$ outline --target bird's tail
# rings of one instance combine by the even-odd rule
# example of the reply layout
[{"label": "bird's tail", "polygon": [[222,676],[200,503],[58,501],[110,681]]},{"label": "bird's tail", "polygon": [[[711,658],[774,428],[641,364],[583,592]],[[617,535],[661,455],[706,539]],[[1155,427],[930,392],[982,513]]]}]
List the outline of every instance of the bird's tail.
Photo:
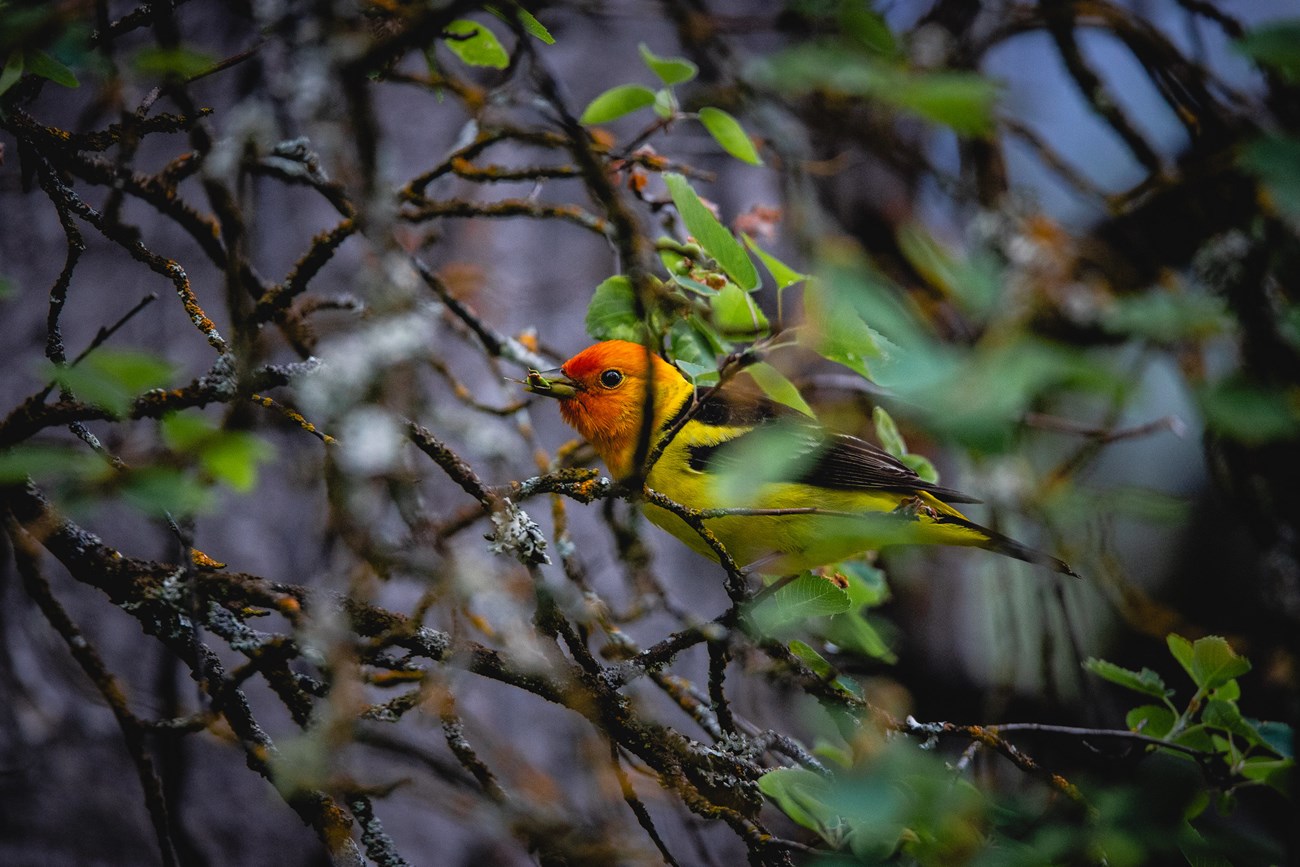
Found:
[{"label": "bird's tail", "polygon": [[1047,567],[1059,572],[1076,578],[1081,577],[1067,563],[1046,553],[1025,545],[1007,536],[971,521],[958,514],[943,514],[934,519],[939,523],[954,524],[979,534],[982,538],[973,545],[1026,562]]}]

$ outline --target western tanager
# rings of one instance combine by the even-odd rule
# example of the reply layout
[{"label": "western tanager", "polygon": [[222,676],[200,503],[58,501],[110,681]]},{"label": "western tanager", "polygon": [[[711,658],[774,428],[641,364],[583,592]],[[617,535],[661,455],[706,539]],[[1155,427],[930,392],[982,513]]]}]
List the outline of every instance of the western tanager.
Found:
[{"label": "western tanager", "polygon": [[[833,562],[870,550],[897,544],[939,544],[978,547],[1074,575],[1068,564],[969,520],[949,504],[979,502],[964,494],[926,481],[889,453],[857,437],[826,431],[811,418],[731,382],[722,388],[698,391],[675,367],[636,343],[611,339],[586,348],[555,371],[530,373],[527,390],[558,400],[564,420],[590,442],[615,478],[623,481],[634,474],[639,445],[644,457],[660,452],[645,477],[645,485],[683,506],[697,510],[741,508],[747,513],[709,517],[705,523],[737,563],[770,574],[788,574]],[[789,431],[788,448],[803,454],[790,478],[759,481],[742,504],[724,498],[725,474],[755,474],[737,454],[745,438],[777,425]],[[704,555],[717,558],[702,537],[677,515],[659,505],[645,503],[645,512],[650,520]],[[648,405],[654,417],[644,444],[643,420]]]}]

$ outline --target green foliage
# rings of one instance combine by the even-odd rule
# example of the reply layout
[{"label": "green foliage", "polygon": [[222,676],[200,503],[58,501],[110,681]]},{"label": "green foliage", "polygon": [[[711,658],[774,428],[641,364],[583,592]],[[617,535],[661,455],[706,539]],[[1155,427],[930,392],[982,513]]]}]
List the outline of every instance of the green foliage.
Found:
[{"label": "green foliage", "polygon": [[946,126],[963,135],[984,136],[992,132],[999,89],[994,83],[973,73],[913,70],[861,48],[849,41],[828,41],[798,45],[757,63],[755,75],[765,86],[791,94],[803,94],[815,91],[842,98],[869,99]]},{"label": "green foliage", "polygon": [[599,95],[586,107],[580,118],[580,122],[588,125],[606,123],[640,109],[655,104],[656,92],[641,85],[627,84],[617,86],[605,91]]},{"label": "green foliage", "polygon": [[789,583],[779,588],[754,606],[749,614],[756,628],[764,634],[773,634],[791,624],[798,623],[810,618],[823,617],[848,611],[852,604],[847,592],[827,579],[806,571]]},{"label": "green foliage", "polygon": [[735,284],[728,282],[710,298],[713,323],[723,335],[731,338],[752,339],[767,334],[769,322],[752,297]]},{"label": "green foliage", "polygon": [[193,476],[173,467],[144,467],[128,471],[121,482],[119,490],[122,497],[127,503],[143,513],[159,517],[191,515],[212,510],[214,499],[211,489]]},{"label": "green foliage", "polygon": [[162,432],[165,443],[176,452],[194,457],[208,476],[240,492],[250,491],[256,483],[258,466],[272,457],[274,453],[269,444],[251,433],[225,430],[215,427],[197,413],[172,413],[162,420]]},{"label": "green foliage", "polygon": [[[555,45],[555,40],[547,28],[533,15],[525,9],[517,4],[513,4],[508,13],[520,23],[525,32],[547,45]],[[509,20],[507,13],[495,7],[487,6],[485,10],[503,20]]]},{"label": "green foliage", "polygon": [[1290,394],[1250,382],[1240,376],[1229,376],[1215,383],[1202,387],[1196,394],[1208,428],[1217,433],[1246,444],[1257,445],[1271,442],[1288,440],[1300,433],[1300,407]]},{"label": "green foliage", "polygon": [[976,319],[982,321],[986,319],[1001,295],[1003,276],[1000,268],[990,255],[962,259],[941,245],[920,224],[907,224],[897,232],[899,248],[913,268],[933,286],[952,298]]},{"label": "green foliage", "polygon": [[484,25],[469,19],[455,19],[445,29],[444,44],[462,61],[468,65],[488,68],[503,69],[509,65],[509,55],[493,32]]},{"label": "green foliage", "polygon": [[808,275],[799,272],[764,250],[748,235],[742,233],[742,238],[745,244],[760,260],[773,278],[778,289],[782,290],[807,279]]},{"label": "green foliage", "polygon": [[777,769],[760,777],[759,789],[797,823],[817,833],[848,860],[828,863],[887,863],[902,854],[904,863],[933,864],[957,863],[965,860],[982,843],[988,805],[974,787],[953,778],[940,761],[900,741],[881,744],[879,750],[856,758],[850,767],[828,776],[800,768]]},{"label": "green foliage", "polygon": [[698,73],[698,69],[695,64],[684,58],[670,57],[660,57],[654,53],[642,42],[639,46],[640,55],[647,66],[660,80],[665,85],[670,86],[687,82],[694,79]]},{"label": "green foliage", "polygon": [[677,210],[688,230],[707,254],[715,260],[723,271],[743,289],[748,290],[756,288],[759,284],[759,278],[755,268],[744,248],[703,203],[683,175],[673,173],[666,173],[664,179]]},{"label": "green foliage", "polygon": [[14,50],[6,59],[0,71],[0,95],[9,90],[20,78],[24,72],[32,74],[68,88],[79,88],[79,82],[75,74],[66,65],[46,52],[36,49],[29,48],[25,50]]},{"label": "green foliage", "polygon": [[[670,122],[681,116],[680,102],[674,88],[694,80],[698,74],[698,66],[684,58],[659,56],[643,43],[638,47],[642,60],[663,86],[656,90],[637,84],[621,84],[605,90],[589,103],[580,117],[580,122],[588,125],[606,123],[650,106],[663,121]],[[724,151],[736,158],[752,165],[763,165],[752,141],[738,120],[727,111],[706,105],[695,116]]]},{"label": "green foliage", "polygon": [[1237,49],[1260,64],[1269,67],[1291,82],[1300,82],[1300,19],[1291,19],[1272,23],[1253,29],[1236,43]]},{"label": "green foliage", "polygon": [[883,448],[901,461],[915,472],[924,480],[930,482],[938,482],[938,473],[932,462],[923,456],[909,453],[895,422],[883,407],[875,406],[872,415],[874,428]]},{"label": "green foliage", "polygon": [[1245,719],[1237,705],[1242,693],[1237,679],[1252,670],[1249,661],[1235,652],[1225,639],[1214,635],[1191,641],[1171,633],[1167,638],[1168,649],[1196,687],[1191,699],[1181,709],[1171,701],[1174,693],[1157,673],[1144,667],[1139,673],[1104,660],[1089,658],[1084,667],[1105,679],[1138,693],[1159,699],[1162,704],[1137,706],[1125,716],[1129,729],[1171,745],[1164,751],[1181,758],[1188,758],[1187,748],[1201,754],[1199,761],[1218,759],[1230,779],[1229,792],[1244,786],[1266,785],[1287,793],[1287,776],[1293,764],[1292,750],[1293,732],[1281,723],[1262,723]]},{"label": "green foliage", "polygon": [[800,421],[779,421],[758,428],[730,444],[721,453],[720,471],[713,479],[715,498],[726,508],[752,508],[757,493],[767,484],[796,478],[811,466],[816,457],[816,451],[810,448],[806,426]]},{"label": "green foliage", "polygon": [[1241,156],[1241,164],[1262,181],[1278,211],[1295,221],[1300,221],[1300,140],[1283,136],[1264,136],[1245,148]]},{"label": "green foliage", "polygon": [[773,366],[765,362],[758,362],[747,367],[745,371],[759,386],[768,397],[807,416],[815,418],[815,413],[794,384],[783,374]]},{"label": "green foliage", "polygon": [[597,287],[589,304],[585,319],[586,332],[593,338],[599,340],[619,339],[639,341],[644,337],[644,326],[636,312],[635,291],[629,278],[621,274],[606,279]]},{"label": "green foliage", "polygon": [[1085,668],[1095,674],[1111,682],[1141,693],[1163,699],[1173,695],[1173,690],[1167,688],[1158,674],[1147,667],[1138,672],[1131,671],[1105,660],[1090,657],[1084,664]]},{"label": "green foliage", "polygon": [[165,361],[147,353],[100,348],[74,366],[50,367],[49,374],[58,384],[72,392],[78,399],[100,407],[117,416],[126,414],[136,397],[145,390],[165,385],[171,378],[172,366]]},{"label": "green foliage", "polygon": [[1203,339],[1227,331],[1231,322],[1222,299],[1202,294],[1177,294],[1153,290],[1119,299],[1103,315],[1102,324],[1108,331],[1129,336],[1146,338],[1157,342],[1172,343],[1190,339]]},{"label": "green foliage", "polygon": [[29,477],[41,481],[91,481],[104,478],[109,473],[109,466],[103,459],[85,449],[76,449],[63,445],[27,443],[0,452],[0,484],[10,484],[21,483]]},{"label": "green foliage", "polygon": [[217,59],[205,53],[182,47],[166,48],[159,46],[147,46],[137,51],[132,58],[132,67],[140,74],[166,77],[173,76],[183,79],[187,79],[211,69],[216,64]]},{"label": "green foliage", "polygon": [[752,142],[739,122],[730,114],[718,108],[704,107],[698,113],[699,119],[709,133],[727,153],[744,162],[754,165],[764,164]]},{"label": "green foliage", "polygon": [[810,280],[804,291],[804,308],[808,326],[799,334],[799,342],[829,360],[842,365],[868,379],[872,378],[869,362],[883,358],[884,352],[877,335],[867,324],[844,295],[834,290],[830,283],[822,280]]}]

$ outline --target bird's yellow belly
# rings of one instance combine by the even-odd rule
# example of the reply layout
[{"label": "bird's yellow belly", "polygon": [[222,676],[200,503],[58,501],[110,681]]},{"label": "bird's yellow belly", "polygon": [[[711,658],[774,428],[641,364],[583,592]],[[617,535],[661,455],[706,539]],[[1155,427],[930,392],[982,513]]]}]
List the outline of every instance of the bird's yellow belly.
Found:
[{"label": "bird's yellow belly", "polygon": [[[798,483],[779,482],[762,485],[745,507],[764,510],[818,509],[817,514],[800,514],[725,516],[708,519],[704,522],[739,565],[770,574],[788,574],[849,558],[865,551],[898,544],[931,544],[980,545],[984,537],[963,527],[933,521],[934,514],[959,514],[926,494],[915,495],[883,491],[849,491],[814,488]],[[714,482],[706,473],[658,477],[652,471],[648,485],[681,505],[696,509],[710,509],[736,505],[720,503],[712,487]],[[678,516],[661,507],[649,504],[643,508],[649,520],[702,554],[717,559],[707,542]]]}]

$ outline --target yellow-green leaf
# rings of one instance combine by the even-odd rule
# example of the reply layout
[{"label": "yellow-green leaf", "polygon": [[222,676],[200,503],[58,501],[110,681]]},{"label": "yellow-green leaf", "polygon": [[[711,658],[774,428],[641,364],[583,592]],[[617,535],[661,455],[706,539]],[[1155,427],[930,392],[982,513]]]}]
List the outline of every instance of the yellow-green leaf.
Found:
[{"label": "yellow-green leaf", "polygon": [[737,119],[725,111],[714,107],[704,107],[699,110],[698,115],[699,119],[709,133],[727,153],[744,162],[754,165],[764,164],[753,143]]}]

